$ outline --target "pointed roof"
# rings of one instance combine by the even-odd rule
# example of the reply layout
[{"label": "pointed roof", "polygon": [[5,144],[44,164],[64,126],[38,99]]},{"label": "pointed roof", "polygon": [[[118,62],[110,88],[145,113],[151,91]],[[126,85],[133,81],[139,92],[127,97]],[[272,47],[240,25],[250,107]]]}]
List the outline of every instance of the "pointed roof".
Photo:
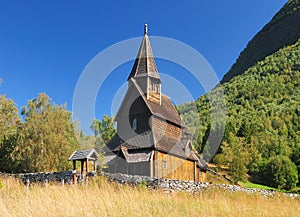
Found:
[{"label": "pointed roof", "polygon": [[86,160],[84,159],[91,160],[97,160],[99,156],[99,154],[97,153],[95,149],[91,149],[87,150],[82,150],[74,151],[72,155],[69,158],[69,160]]},{"label": "pointed roof", "polygon": [[129,80],[132,78],[142,77],[146,77],[146,76],[158,79],[161,82],[155,62],[152,51],[150,43],[148,36],[148,28],[147,24],[145,24],[144,29],[144,36],[137,56],[135,61],[131,72],[127,80]]}]

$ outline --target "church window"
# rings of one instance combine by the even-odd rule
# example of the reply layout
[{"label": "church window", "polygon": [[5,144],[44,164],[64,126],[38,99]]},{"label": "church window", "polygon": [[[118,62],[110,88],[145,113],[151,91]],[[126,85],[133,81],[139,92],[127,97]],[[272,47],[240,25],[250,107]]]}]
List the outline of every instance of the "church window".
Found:
[{"label": "church window", "polygon": [[167,169],[167,161],[163,161],[162,163],[162,167],[163,169]]},{"label": "church window", "polygon": [[137,118],[134,118],[132,124],[132,126],[133,130],[137,130]]}]

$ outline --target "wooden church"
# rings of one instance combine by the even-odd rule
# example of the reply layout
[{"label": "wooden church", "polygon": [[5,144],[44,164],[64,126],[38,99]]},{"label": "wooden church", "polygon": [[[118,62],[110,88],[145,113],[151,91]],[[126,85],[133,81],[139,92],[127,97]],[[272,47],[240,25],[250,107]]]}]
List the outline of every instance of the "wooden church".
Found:
[{"label": "wooden church", "polygon": [[104,172],[115,173],[121,173],[133,175],[141,175],[159,178],[165,178],[197,181],[205,181],[207,167],[206,163],[202,160],[197,152],[193,150],[191,142],[191,136],[186,127],[179,114],[173,105],[169,97],[161,93],[162,83],[154,59],[148,36],[147,24],[145,24],[144,31],[144,36],[131,72],[128,78],[128,88],[126,93],[115,118],[117,125],[117,134],[112,138],[104,149],[107,167]]}]

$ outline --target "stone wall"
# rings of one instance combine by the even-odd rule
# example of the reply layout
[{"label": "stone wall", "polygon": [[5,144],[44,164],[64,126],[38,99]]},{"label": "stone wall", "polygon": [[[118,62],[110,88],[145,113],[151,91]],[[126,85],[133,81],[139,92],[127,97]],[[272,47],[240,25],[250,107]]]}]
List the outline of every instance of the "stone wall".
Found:
[{"label": "stone wall", "polygon": [[66,171],[62,172],[51,172],[33,173],[17,174],[16,176],[20,178],[24,184],[28,183],[33,183],[60,182],[69,183],[73,182],[73,178],[72,171]]},{"label": "stone wall", "polygon": [[[1,174],[0,172],[0,176],[5,177],[9,176],[12,177],[20,179],[24,184],[43,183],[57,182],[58,183],[69,184],[73,183],[73,175],[72,171],[64,171],[62,172],[49,172],[33,173],[13,174]],[[79,182],[83,181],[81,176],[79,175],[81,174],[77,174],[77,178],[78,182]],[[94,176],[94,174],[92,173],[88,173],[88,176]]]},{"label": "stone wall", "polygon": [[[123,174],[115,173],[116,174],[103,173],[102,175],[106,176],[109,180],[117,182],[121,184],[144,185],[147,187],[156,189],[157,188],[164,190],[166,192],[172,192],[183,191],[191,193],[197,193],[202,190],[210,188],[220,189],[225,189],[231,192],[240,192],[251,193],[249,194],[255,193],[260,194],[266,196],[275,196],[278,192],[268,190],[252,188],[244,188],[240,186],[236,185],[222,184],[213,184],[206,182],[200,182],[186,181],[170,179],[162,179],[152,178],[144,176],[135,176]],[[300,198],[300,194],[285,193],[283,194],[293,198]]]},{"label": "stone wall", "polygon": [[[236,192],[257,193],[266,196],[275,196],[278,192],[266,190],[251,188],[244,188],[236,185],[220,184],[213,184],[205,182],[198,182],[188,181],[169,179],[161,179],[153,178],[146,176],[129,175],[125,174],[115,173],[103,173],[99,175],[107,177],[109,181],[113,181],[118,183],[123,184],[142,186],[154,189],[161,189],[166,192],[174,192],[183,191],[191,193],[197,193],[205,189],[212,188],[220,188],[225,189],[231,192]],[[56,182],[65,184],[69,184],[73,183],[73,176],[72,171],[65,171],[63,172],[53,172],[37,173],[15,174],[0,174],[1,177],[5,177],[9,176],[21,179],[22,182],[27,185],[34,183],[43,183]],[[292,198],[300,198],[300,194],[284,193],[286,195]],[[78,174],[77,177],[78,182],[87,181],[82,179]],[[88,173],[88,177],[94,176],[96,175],[92,173]]]},{"label": "stone wall", "polygon": [[190,181],[186,181],[170,179],[162,179],[152,178],[145,176],[135,176],[117,173],[113,174],[105,173],[103,175],[109,178],[109,180],[119,182],[117,183],[123,184],[140,185],[144,185],[150,188],[152,188],[157,189],[157,188],[172,192],[175,191],[182,191],[191,192],[195,193],[208,187],[210,183],[203,183]]}]

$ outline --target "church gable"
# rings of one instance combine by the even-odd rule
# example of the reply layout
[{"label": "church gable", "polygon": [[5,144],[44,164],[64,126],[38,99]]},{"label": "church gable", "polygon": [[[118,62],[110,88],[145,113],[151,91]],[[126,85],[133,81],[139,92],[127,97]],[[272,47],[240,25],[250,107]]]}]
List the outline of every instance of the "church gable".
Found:
[{"label": "church gable", "polygon": [[[129,83],[128,89],[123,99],[115,118],[115,121],[119,122],[119,119],[123,117],[127,117],[135,113],[142,113],[149,112],[148,106],[146,104],[145,100],[143,100],[143,96],[142,92],[136,84],[136,82],[132,81]],[[136,108],[132,108],[133,105],[137,107]]]},{"label": "church gable", "polygon": [[145,131],[150,130],[149,121],[150,115],[150,111],[144,96],[140,88],[132,78],[128,88],[128,89],[119,109],[115,119],[117,123],[117,132],[120,137],[124,140],[128,139],[132,137],[137,133],[141,133]]}]

